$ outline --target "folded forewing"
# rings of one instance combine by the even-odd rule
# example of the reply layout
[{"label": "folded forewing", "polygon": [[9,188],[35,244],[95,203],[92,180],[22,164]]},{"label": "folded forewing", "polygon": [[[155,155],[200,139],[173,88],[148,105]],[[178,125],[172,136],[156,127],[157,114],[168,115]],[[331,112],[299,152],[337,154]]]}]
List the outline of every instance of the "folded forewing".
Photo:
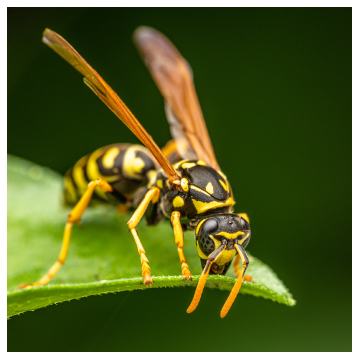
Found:
[{"label": "folded forewing", "polygon": [[138,138],[149,150],[163,169],[171,181],[179,179],[178,174],[149,134],[147,132],[119,97],[94,69],[90,66],[70,44],[58,34],[46,28],[43,35],[43,42],[50,47],[67,61],[83,75],[85,84],[90,87],[93,91]]}]

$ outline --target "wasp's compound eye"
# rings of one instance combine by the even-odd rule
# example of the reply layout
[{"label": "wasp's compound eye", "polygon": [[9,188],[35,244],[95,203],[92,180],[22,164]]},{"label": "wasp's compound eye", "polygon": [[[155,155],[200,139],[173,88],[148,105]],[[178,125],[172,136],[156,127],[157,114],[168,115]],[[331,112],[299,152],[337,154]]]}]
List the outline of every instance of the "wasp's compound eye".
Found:
[{"label": "wasp's compound eye", "polygon": [[241,220],[241,225],[244,230],[250,230],[250,226],[248,222],[242,217],[241,216],[240,222]]},{"label": "wasp's compound eye", "polygon": [[211,253],[215,250],[215,245],[213,239],[209,236],[218,230],[218,224],[217,220],[213,219],[207,219],[201,226],[198,232],[197,236],[198,244],[201,250],[205,255],[209,255]]}]

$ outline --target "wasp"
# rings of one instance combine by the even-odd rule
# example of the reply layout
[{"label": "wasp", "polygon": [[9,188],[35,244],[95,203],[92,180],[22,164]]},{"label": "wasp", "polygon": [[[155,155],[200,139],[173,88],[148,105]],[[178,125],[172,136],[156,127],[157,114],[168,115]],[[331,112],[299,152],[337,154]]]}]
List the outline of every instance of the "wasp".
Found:
[{"label": "wasp", "polygon": [[233,207],[235,203],[230,184],[218,165],[195,90],[191,68],[173,44],[161,33],[151,27],[139,27],[134,33],[134,42],[165,100],[165,110],[173,139],[161,150],[141,124],[113,90],[64,38],[49,29],[44,30],[42,41],[68,62],[84,76],[84,82],[136,136],[145,145],[115,144],[101,148],[79,160],[64,176],[64,202],[73,207],[67,218],[59,258],[44,277],[35,283],[22,285],[21,287],[44,285],[50,281],[65,262],[70,242],[72,226],[79,222],[86,208],[94,202],[107,202],[117,205],[126,210],[134,209],[133,215],[127,223],[135,241],[141,261],[143,282],[148,287],[153,283],[148,259],[136,228],[144,214],[148,225],[154,225],[167,218],[171,223],[178,252],[183,280],[193,280],[183,249],[184,245],[183,230],[194,230],[198,254],[203,269],[192,301],[186,312],[192,313],[199,303],[208,275],[225,275],[235,256],[234,269],[238,277],[232,290],[220,313],[222,318],[227,314],[239,291],[243,280],[252,280],[245,274],[250,262],[244,248],[249,244],[251,233],[248,216],[244,213],[235,214]]}]

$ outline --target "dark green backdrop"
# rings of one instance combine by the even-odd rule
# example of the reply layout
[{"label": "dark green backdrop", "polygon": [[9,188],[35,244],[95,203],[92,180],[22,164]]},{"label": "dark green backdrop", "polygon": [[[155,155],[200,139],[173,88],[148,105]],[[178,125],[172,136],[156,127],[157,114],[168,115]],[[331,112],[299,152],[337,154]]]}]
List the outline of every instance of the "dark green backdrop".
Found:
[{"label": "dark green backdrop", "polygon": [[170,136],[160,95],[131,42],[131,34],[138,25],[151,25],[163,32],[174,42],[193,68],[196,87],[219,163],[231,182],[237,203],[236,210],[247,212],[251,219],[252,239],[248,249],[254,255],[270,265],[293,293],[298,305],[292,308],[249,296],[241,296],[225,320],[219,319],[219,310],[228,293],[208,290],[196,312],[190,315],[184,312],[194,290],[174,289],[132,292],[84,299],[42,309],[12,318],[8,323],[8,351],[32,350],[205,351],[351,351],[351,12],[350,8],[238,8],[234,9],[8,9],[8,152],[25,158],[63,173],[81,156],[103,145],[119,142],[137,142],[134,136],[84,85],[80,75],[41,42],[42,31],[48,27],[64,36],[110,84],[160,145],[164,145]]}]

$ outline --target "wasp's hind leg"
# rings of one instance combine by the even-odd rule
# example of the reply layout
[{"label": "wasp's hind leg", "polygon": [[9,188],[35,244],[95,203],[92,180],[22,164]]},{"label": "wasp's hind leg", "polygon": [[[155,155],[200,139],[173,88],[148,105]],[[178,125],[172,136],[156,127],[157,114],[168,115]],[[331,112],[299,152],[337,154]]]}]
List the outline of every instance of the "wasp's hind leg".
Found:
[{"label": "wasp's hind leg", "polygon": [[189,267],[183,251],[184,241],[183,231],[182,228],[180,220],[180,212],[176,211],[171,213],[171,222],[173,227],[175,238],[175,242],[177,247],[181,265],[182,271],[182,275],[183,279],[192,280],[192,275],[189,269]]},{"label": "wasp's hind leg", "polygon": [[142,269],[142,274],[144,279],[143,283],[147,285],[147,287],[151,286],[152,280],[150,272],[149,262],[146,256],[146,253],[139,238],[136,227],[139,222],[143,216],[150,202],[157,203],[159,200],[160,189],[156,187],[152,187],[146,194],[144,198],[135,211],[128,223],[127,223],[136,243],[141,261]]},{"label": "wasp's hind leg", "polygon": [[58,259],[55,263],[50,269],[45,276],[44,276],[38,281],[34,283],[21,285],[19,288],[24,288],[30,286],[34,286],[43,285],[49,282],[55,275],[64,263],[66,258],[70,242],[71,235],[73,224],[78,223],[80,220],[90,201],[94,191],[96,187],[98,187],[105,192],[112,192],[113,188],[104,180],[100,178],[89,183],[87,188],[85,192],[68,216],[67,221],[65,228],[61,250]]}]

